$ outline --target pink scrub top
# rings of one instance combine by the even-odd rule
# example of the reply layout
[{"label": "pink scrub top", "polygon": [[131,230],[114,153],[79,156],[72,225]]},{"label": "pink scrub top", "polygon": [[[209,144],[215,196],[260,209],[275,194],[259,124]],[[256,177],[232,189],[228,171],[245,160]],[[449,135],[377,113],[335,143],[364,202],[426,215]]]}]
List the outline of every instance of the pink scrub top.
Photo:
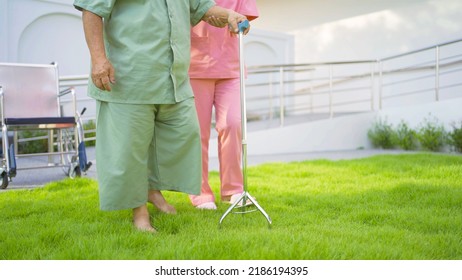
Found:
[{"label": "pink scrub top", "polygon": [[[195,79],[216,79],[235,78],[239,77],[239,47],[238,36],[229,32],[228,27],[220,28],[214,27],[202,21],[191,29],[191,62],[189,70],[189,77]],[[253,20],[259,16],[256,4],[256,0],[215,0],[217,5],[237,12],[246,16],[249,20]]]}]

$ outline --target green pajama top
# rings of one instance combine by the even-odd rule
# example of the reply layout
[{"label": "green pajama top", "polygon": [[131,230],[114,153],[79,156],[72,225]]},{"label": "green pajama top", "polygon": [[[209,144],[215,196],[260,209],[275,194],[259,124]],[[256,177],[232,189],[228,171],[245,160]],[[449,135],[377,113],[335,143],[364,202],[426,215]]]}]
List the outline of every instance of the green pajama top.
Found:
[{"label": "green pajama top", "polygon": [[114,66],[116,83],[112,85],[111,92],[98,90],[89,78],[88,95],[97,100],[97,131],[96,158],[100,195],[100,207],[104,210],[111,210],[135,208],[147,202],[148,189],[169,190],[195,194],[200,193],[201,171],[201,150],[200,135],[191,87],[189,82],[188,71],[190,60],[190,28],[199,22],[209,8],[216,4],[211,0],[75,0],[74,5],[79,10],[85,9],[102,17],[104,21],[104,40],[107,57]]},{"label": "green pajama top", "polygon": [[173,104],[194,96],[189,83],[188,72],[190,60],[190,28],[200,22],[206,11],[215,5],[214,0],[74,0],[74,6],[80,10],[85,9],[104,18],[104,38],[107,57],[114,66],[116,83],[112,87],[111,93],[96,88],[90,78],[88,89],[89,96],[102,101],[136,104]]}]

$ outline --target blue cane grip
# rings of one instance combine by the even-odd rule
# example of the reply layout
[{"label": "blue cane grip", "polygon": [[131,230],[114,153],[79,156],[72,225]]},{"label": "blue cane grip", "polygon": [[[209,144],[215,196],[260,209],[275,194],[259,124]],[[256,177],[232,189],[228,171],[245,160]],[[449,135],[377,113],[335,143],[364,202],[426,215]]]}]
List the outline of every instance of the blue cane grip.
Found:
[{"label": "blue cane grip", "polygon": [[248,27],[249,29],[249,22],[250,21],[247,20],[243,21],[239,23],[238,22],[238,27],[239,33],[240,33],[244,32]]}]

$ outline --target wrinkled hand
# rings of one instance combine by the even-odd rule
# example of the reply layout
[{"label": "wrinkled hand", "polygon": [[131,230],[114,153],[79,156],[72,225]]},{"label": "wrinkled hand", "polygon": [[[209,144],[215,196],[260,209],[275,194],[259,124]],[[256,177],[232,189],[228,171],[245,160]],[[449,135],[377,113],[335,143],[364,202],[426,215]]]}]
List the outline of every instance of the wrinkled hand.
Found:
[{"label": "wrinkled hand", "polygon": [[[244,21],[248,19],[245,16],[230,10],[227,22],[229,30],[234,33],[239,33],[238,24],[239,23]],[[248,33],[250,29],[250,25],[243,33],[244,35]]]},{"label": "wrinkled hand", "polygon": [[[232,10],[226,9],[219,7],[214,7],[220,10],[217,14],[216,9],[211,12],[211,14],[206,16],[203,20],[209,24],[213,26],[221,28],[227,25],[230,31],[234,33],[239,33],[238,27],[238,23],[245,21],[247,19],[245,16],[238,13]],[[244,34],[248,34],[250,27],[244,30]]]},{"label": "wrinkled hand", "polygon": [[211,25],[217,27],[221,28],[225,27],[228,23],[229,22],[225,19],[216,17],[212,15],[206,18],[205,19],[206,22]]},{"label": "wrinkled hand", "polygon": [[115,72],[114,68],[110,62],[110,61],[106,59],[96,62],[95,61],[92,65],[92,69],[91,78],[93,82],[96,87],[102,90],[109,91],[111,91],[111,84],[115,84]]}]

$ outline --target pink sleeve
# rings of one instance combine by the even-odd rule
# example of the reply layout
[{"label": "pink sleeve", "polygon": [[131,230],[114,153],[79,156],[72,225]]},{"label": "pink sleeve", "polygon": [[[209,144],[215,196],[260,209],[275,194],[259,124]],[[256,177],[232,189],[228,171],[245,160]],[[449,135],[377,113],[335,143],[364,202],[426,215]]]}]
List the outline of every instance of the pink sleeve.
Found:
[{"label": "pink sleeve", "polygon": [[237,11],[237,12],[242,14],[246,16],[249,20],[253,20],[257,18],[259,15],[259,13],[257,7],[256,0],[241,0],[239,1],[239,5]]}]

